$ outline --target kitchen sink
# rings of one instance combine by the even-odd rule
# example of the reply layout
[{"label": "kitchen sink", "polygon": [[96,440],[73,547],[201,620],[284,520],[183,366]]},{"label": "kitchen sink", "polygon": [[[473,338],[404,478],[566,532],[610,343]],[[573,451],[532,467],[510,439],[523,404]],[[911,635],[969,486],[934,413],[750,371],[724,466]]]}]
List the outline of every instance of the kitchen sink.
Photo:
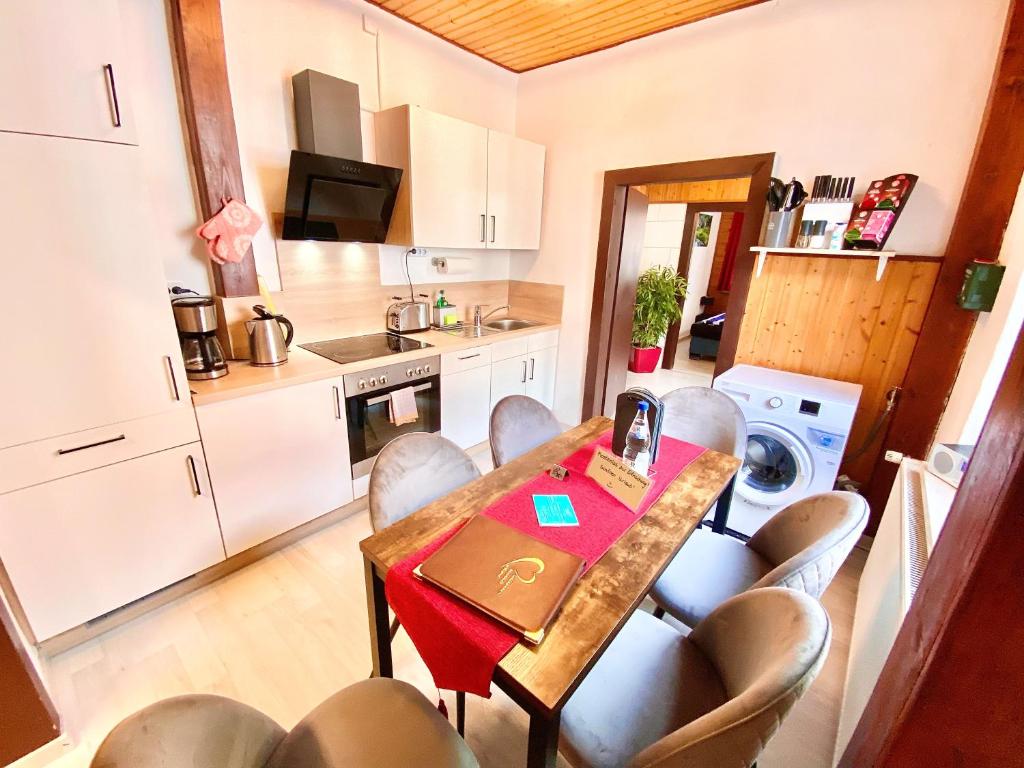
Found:
[{"label": "kitchen sink", "polygon": [[539,325],[539,323],[520,319],[506,318],[491,320],[483,323],[483,327],[499,331],[509,331],[527,328]]},{"label": "kitchen sink", "polygon": [[442,329],[444,333],[454,336],[464,338],[478,338],[500,332],[499,329],[484,327],[476,328],[471,325],[464,325],[456,328],[448,329]]}]

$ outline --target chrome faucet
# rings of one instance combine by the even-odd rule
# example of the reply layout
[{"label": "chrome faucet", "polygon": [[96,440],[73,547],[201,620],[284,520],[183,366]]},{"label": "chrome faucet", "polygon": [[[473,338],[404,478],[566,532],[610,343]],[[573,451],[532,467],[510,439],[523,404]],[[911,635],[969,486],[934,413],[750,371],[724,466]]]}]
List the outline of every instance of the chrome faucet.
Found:
[{"label": "chrome faucet", "polygon": [[481,311],[484,305],[474,305],[473,314],[473,322],[475,328],[480,328],[482,324],[482,321],[499,311],[504,310],[510,310],[510,305],[503,305],[492,310],[485,315],[481,315]]}]

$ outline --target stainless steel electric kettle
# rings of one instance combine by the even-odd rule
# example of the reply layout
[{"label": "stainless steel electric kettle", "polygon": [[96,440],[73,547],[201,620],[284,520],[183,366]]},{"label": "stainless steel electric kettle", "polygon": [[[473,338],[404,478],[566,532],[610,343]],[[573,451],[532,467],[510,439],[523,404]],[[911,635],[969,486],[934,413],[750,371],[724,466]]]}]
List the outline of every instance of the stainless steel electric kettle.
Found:
[{"label": "stainless steel electric kettle", "polygon": [[[286,362],[288,357],[287,349],[294,336],[293,324],[283,316],[271,313],[262,305],[254,305],[253,310],[258,317],[245,321],[249,341],[251,364],[255,366],[275,366]],[[282,325],[286,332],[282,331]]]}]

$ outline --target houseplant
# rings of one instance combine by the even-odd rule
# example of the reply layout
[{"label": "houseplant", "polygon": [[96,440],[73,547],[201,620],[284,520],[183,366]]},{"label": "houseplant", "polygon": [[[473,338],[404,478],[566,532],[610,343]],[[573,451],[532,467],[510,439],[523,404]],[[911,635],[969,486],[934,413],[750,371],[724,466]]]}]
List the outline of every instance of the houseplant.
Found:
[{"label": "houseplant", "polygon": [[643,272],[638,279],[636,300],[634,310],[632,336],[632,352],[629,363],[629,370],[640,373],[649,373],[655,371],[661,351],[660,344],[670,325],[681,318],[681,304],[686,291],[686,280],[669,266],[653,266]]}]

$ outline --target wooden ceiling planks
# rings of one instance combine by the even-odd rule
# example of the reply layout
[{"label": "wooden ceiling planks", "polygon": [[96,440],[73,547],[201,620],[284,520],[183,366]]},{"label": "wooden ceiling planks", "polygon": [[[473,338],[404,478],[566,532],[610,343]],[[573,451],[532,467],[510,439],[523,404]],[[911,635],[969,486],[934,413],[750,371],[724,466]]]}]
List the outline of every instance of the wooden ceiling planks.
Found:
[{"label": "wooden ceiling planks", "polygon": [[514,72],[522,72],[614,46],[652,34],[760,3],[766,0],[366,0],[371,3],[486,59]]}]

